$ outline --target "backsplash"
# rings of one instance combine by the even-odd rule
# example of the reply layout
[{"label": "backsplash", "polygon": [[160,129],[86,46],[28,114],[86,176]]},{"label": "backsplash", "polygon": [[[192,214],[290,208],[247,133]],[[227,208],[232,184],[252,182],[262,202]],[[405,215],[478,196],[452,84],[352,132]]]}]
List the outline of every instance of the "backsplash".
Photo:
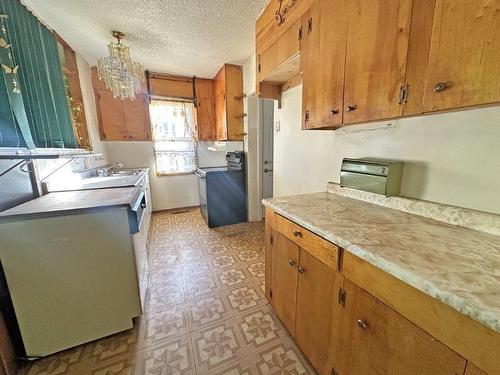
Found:
[{"label": "backsplash", "polygon": [[330,182],[327,185],[327,191],[342,196],[359,200],[397,210],[425,217],[450,224],[468,228],[496,235],[500,235],[500,215],[483,212],[460,207],[402,197],[386,197],[382,195],[344,187],[336,183]]}]

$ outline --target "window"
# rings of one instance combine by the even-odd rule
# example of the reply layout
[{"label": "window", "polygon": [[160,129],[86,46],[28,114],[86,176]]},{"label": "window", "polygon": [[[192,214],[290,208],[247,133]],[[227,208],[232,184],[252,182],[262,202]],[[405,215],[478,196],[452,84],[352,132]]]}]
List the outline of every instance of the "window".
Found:
[{"label": "window", "polygon": [[196,134],[196,127],[194,119],[194,105],[190,103],[156,100],[152,100],[150,107],[151,122],[153,127],[153,138],[156,162],[156,169],[157,175],[169,175],[193,173],[196,169],[197,162],[196,153],[197,145]]}]

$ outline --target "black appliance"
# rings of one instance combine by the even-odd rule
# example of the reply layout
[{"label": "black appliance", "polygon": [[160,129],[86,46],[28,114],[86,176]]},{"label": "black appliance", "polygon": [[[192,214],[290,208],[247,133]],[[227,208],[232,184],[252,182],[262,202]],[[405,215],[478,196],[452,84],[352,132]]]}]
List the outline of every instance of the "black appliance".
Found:
[{"label": "black appliance", "polygon": [[227,166],[223,167],[201,168],[197,169],[196,174],[198,177],[200,200],[200,210],[202,216],[210,228],[239,223],[247,221],[246,169],[244,152],[227,152],[226,159]]}]

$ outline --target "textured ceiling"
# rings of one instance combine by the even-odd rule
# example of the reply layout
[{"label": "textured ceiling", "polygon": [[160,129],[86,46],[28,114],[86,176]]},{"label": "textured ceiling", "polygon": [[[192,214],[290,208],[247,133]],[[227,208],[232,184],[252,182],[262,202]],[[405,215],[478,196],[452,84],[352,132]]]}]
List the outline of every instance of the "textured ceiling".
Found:
[{"label": "textured ceiling", "polygon": [[111,39],[110,30],[118,30],[126,33],[125,43],[130,46],[132,59],[138,60],[147,70],[212,78],[223,63],[243,64],[252,54],[254,49],[254,22],[269,0],[63,0],[22,0],[27,6],[61,36],[92,65],[96,64],[97,58],[107,53],[106,46]]}]

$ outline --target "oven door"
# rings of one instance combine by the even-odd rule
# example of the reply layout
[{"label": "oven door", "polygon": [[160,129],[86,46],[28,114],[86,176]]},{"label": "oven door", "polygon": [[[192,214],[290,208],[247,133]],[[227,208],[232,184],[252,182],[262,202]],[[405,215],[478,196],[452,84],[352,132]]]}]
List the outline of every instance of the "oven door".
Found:
[{"label": "oven door", "polygon": [[208,223],[208,212],[207,201],[206,180],[206,174],[203,172],[197,169],[196,174],[198,178],[199,195],[200,205],[200,211],[202,216],[204,220]]}]

